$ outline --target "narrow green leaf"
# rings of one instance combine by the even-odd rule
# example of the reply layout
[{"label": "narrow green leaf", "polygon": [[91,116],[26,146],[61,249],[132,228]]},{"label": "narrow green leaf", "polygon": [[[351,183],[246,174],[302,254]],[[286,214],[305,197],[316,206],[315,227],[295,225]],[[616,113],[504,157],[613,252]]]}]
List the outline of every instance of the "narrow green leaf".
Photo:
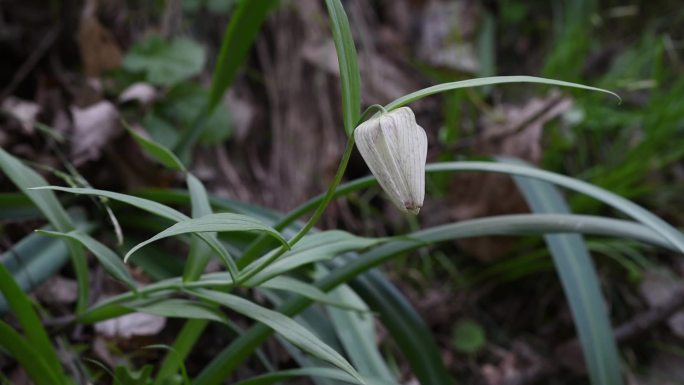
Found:
[{"label": "narrow green leaf", "polygon": [[191,319],[186,322],[180,332],[177,334],[172,348],[175,354],[167,354],[156,376],[154,384],[159,385],[165,384],[166,380],[177,373],[178,369],[183,367],[186,358],[195,344],[210,323],[205,319]]},{"label": "narrow green leaf", "polygon": [[[179,223],[190,220],[188,216],[172,208],[154,201],[133,196],[109,191],[89,188],[70,188],[55,186],[34,187],[34,190],[49,190],[62,191],[77,194],[100,196],[125,203]],[[219,256],[226,265],[233,276],[237,276],[237,268],[234,262],[225,248],[216,238],[206,234],[200,233],[195,234],[209,245]]]},{"label": "narrow green leaf", "polygon": [[[331,322],[338,337],[352,363],[364,377],[382,379],[390,383],[397,383],[396,379],[388,367],[386,362],[379,350],[377,342],[378,340],[376,332],[375,318],[372,313],[365,313],[351,312],[343,309],[328,307]],[[368,305],[348,285],[343,285],[330,292],[329,296],[340,302],[347,303],[360,308],[369,309]],[[417,351],[423,349],[428,345],[421,343],[414,346]],[[326,268],[322,273],[326,275],[330,273]],[[323,270],[322,266],[318,268]]]},{"label": "narrow green leaf", "polygon": [[[47,181],[32,169],[22,164],[19,160],[0,148],[0,168],[21,191],[26,194],[55,228],[63,233],[73,230],[74,226],[69,216],[53,192],[36,190],[35,187],[48,185]],[[82,248],[76,242],[66,241],[70,252],[72,262],[78,283],[77,303],[76,307],[78,314],[87,307],[89,282],[87,262]]]},{"label": "narrow green leaf", "polygon": [[128,252],[124,258],[124,262],[137,250],[152,242],[168,237],[178,235],[191,233],[200,235],[205,241],[210,240],[210,245],[219,255],[233,277],[237,275],[237,267],[229,254],[212,235],[202,234],[208,232],[224,232],[247,231],[254,231],[261,232],[273,237],[287,247],[287,241],[277,231],[250,217],[245,215],[229,213],[220,213],[208,215],[195,219],[190,219],[179,222],[144,242],[140,243]]},{"label": "narrow green leaf", "polygon": [[464,88],[477,87],[509,83],[534,83],[576,88],[606,93],[614,96],[620,101],[622,100],[618,95],[610,91],[598,88],[575,83],[556,80],[530,76],[495,76],[493,77],[479,78],[440,84],[429,87],[403,96],[386,105],[385,109],[390,111],[428,96],[443,92]]},{"label": "narrow green leaf", "polygon": [[262,288],[285,291],[297,294],[311,299],[319,303],[342,309],[349,311],[362,312],[369,312],[368,308],[361,306],[356,306],[337,299],[322,291],[315,286],[293,278],[281,275],[260,284],[259,287]]},{"label": "narrow green leaf", "polygon": [[339,368],[356,379],[358,383],[364,384],[365,383],[353,367],[338,353],[322,342],[313,334],[292,319],[278,312],[264,308],[249,301],[233,295],[204,289],[198,289],[191,292],[197,296],[227,307],[245,316],[253,319],[266,325],[280,334],[289,342],[303,350],[332,365]]},{"label": "narrow green leaf", "polygon": [[204,130],[204,119],[209,116],[218,105],[226,91],[233,81],[239,69],[245,61],[252,45],[263,22],[271,9],[277,4],[277,0],[261,0],[259,1],[240,1],[228,25],[222,40],[222,44],[214,70],[208,101],[206,107],[200,110],[194,124],[184,134],[175,149],[178,154],[184,159]]},{"label": "narrow green leaf", "polygon": [[36,230],[36,233],[53,237],[72,239],[79,242],[92,252],[99,262],[103,265],[104,269],[117,279],[124,283],[131,289],[135,289],[136,285],[126,267],[116,253],[106,246],[90,236],[77,230],[66,233],[42,230]]},{"label": "narrow green leaf", "polygon": [[[201,242],[195,237],[191,242],[190,250],[183,274],[184,281],[192,281],[200,277],[206,266],[211,256],[211,251],[206,243]],[[213,213],[206,190],[202,183],[193,174],[187,173],[186,182],[191,199],[192,213],[192,218],[198,218]],[[215,237],[215,233],[209,233],[208,236]]]},{"label": "narrow green leaf", "polygon": [[[306,236],[289,251],[280,258],[250,279],[245,284],[249,286],[254,286],[271,278],[280,275],[297,268],[318,261],[328,260],[339,254],[347,251],[363,249],[381,242],[383,240],[358,237],[346,232],[334,230],[330,231],[319,232]],[[242,271],[246,273],[262,263],[263,260],[267,260],[273,252],[271,252],[251,264]]]},{"label": "narrow green leaf", "polygon": [[164,317],[194,319],[214,321],[225,324],[228,322],[226,316],[214,306],[185,299],[175,299],[162,299],[158,301],[142,304],[125,305],[133,310],[140,312]]},{"label": "narrow green leaf", "polygon": [[[587,216],[552,214],[522,214],[469,220],[431,228],[412,233],[403,239],[384,243],[364,253],[334,270],[327,276],[315,283],[321,290],[328,291],[385,262],[396,256],[412,251],[429,243],[441,242],[470,237],[496,235],[520,235],[579,232],[589,234],[595,232],[599,234],[630,238],[654,244],[672,250],[676,250],[667,240],[647,227],[626,221]],[[261,344],[271,333],[270,329],[256,324],[217,355],[204,369],[195,380],[194,385],[217,385]],[[290,316],[296,315],[312,303],[311,299],[299,297],[286,302],[277,309],[281,313]],[[439,385],[449,382],[430,382]]]},{"label": "narrow green leaf", "polygon": [[[65,243],[61,240],[49,238],[35,234],[30,234],[18,242],[13,245],[13,247],[0,256],[0,261],[9,271],[21,289],[25,292],[29,292],[55,273],[69,260],[69,251]],[[8,305],[4,298],[0,298],[0,314],[5,313],[8,309]]]},{"label": "narrow green leaf", "polygon": [[239,2],[234,14],[231,18],[224,35],[213,74],[208,105],[210,113],[216,107],[233,81],[239,69],[245,62],[250,49],[267,15],[277,4],[277,0],[263,0],[261,1],[243,1]]},{"label": "narrow green leaf", "polygon": [[55,371],[55,368],[51,367],[45,360],[43,356],[37,351],[31,343],[25,339],[4,321],[0,320],[0,346],[10,353],[24,369],[36,385],[45,385],[66,384],[65,379]]},{"label": "narrow green leaf", "polygon": [[40,319],[34,310],[27,296],[17,284],[8,270],[0,263],[0,291],[13,311],[27,338],[31,344],[50,367],[57,373],[62,373],[61,364],[47,333],[44,328]]},{"label": "narrow green leaf", "polygon": [[35,187],[28,191],[52,190],[65,192],[82,195],[99,196],[108,198],[117,201],[125,203],[151,213],[171,220],[177,222],[189,219],[186,215],[170,207],[151,200],[115,192],[90,188],[73,188],[57,186],[48,186],[46,182],[45,184],[39,187]]},{"label": "narrow green leaf", "polygon": [[[318,367],[310,367],[304,368],[292,369],[268,373],[240,381],[233,385],[269,385],[301,377],[318,377],[341,381],[347,383],[358,384],[359,382],[353,377],[341,370],[332,368]],[[367,380],[368,385],[381,383],[377,382]]]},{"label": "narrow green leaf", "polygon": [[144,150],[148,155],[171,170],[182,171],[186,171],[185,167],[179,159],[168,149],[162,145],[154,141],[143,136],[128,126],[126,125],[127,130],[135,140]]},{"label": "narrow green leaf", "polygon": [[[180,353],[176,351],[173,347],[167,345],[161,344],[152,344],[154,345],[149,345],[144,348],[149,349],[157,349],[166,350],[168,355],[176,357],[179,361],[179,366],[181,371],[182,383],[184,385],[190,385],[190,380],[185,366],[180,357]],[[157,379],[159,379],[161,374],[159,372],[155,380],[155,384],[157,383]]]},{"label": "narrow green leaf", "polygon": [[352,132],[359,120],[361,113],[361,104],[360,75],[358,67],[358,59],[348,19],[340,0],[326,0],[326,4],[330,20],[333,38],[335,44],[340,72],[340,76],[342,103],[344,127],[348,136],[351,136]]},{"label": "narrow green leaf", "polygon": [[439,385],[454,384],[453,380],[443,364],[440,351],[430,330],[406,298],[377,270],[373,270],[357,276],[347,282],[373,311],[378,313],[381,321],[411,365],[412,372],[419,380],[421,384],[430,385]]},{"label": "narrow green leaf", "polygon": [[544,181],[582,193],[594,198],[620,211],[628,216],[652,229],[670,242],[675,248],[684,254],[684,236],[676,229],[647,210],[628,200],[599,187],[580,180],[547,171],[525,166],[487,162],[446,162],[432,165],[429,170],[434,172],[445,171],[480,171],[501,173],[528,177]]},{"label": "narrow green leaf", "polygon": [[56,228],[61,231],[69,231],[74,228],[67,213],[63,208],[53,193],[46,191],[33,190],[30,188],[48,185],[44,178],[34,171],[20,162],[19,160],[0,148],[0,168],[20,190],[28,196],[34,204],[38,207],[48,220]]},{"label": "narrow green leaf", "polygon": [[[614,338],[610,321],[601,291],[599,278],[582,236],[575,234],[559,234],[544,236],[569,303],[592,383],[596,385],[624,385],[621,373],[620,361],[616,342]],[[531,210],[536,213],[555,213],[566,214],[570,212],[561,194],[550,184],[537,180],[533,180],[523,177],[513,177]],[[524,164],[520,161],[509,159],[502,159],[503,163]]]}]

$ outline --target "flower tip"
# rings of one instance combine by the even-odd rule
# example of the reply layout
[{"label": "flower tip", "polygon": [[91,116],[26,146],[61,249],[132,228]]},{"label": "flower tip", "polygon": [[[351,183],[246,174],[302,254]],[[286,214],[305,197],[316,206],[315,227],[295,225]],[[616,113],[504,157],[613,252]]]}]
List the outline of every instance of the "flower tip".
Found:
[{"label": "flower tip", "polygon": [[404,205],[404,207],[406,211],[407,212],[414,215],[417,215],[422,207],[422,205],[418,205],[414,203],[410,202],[406,202]]}]

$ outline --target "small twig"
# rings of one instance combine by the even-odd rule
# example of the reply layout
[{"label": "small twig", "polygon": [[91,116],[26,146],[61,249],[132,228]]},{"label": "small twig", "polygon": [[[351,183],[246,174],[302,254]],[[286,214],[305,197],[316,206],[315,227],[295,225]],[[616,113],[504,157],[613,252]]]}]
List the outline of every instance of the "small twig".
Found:
[{"label": "small twig", "polygon": [[667,319],[675,313],[684,307],[684,287],[673,293],[671,298],[666,302],[634,317],[629,321],[617,327],[614,332],[614,336],[618,342],[624,342],[632,339]]},{"label": "small twig", "polygon": [[0,100],[2,100],[13,93],[19,85],[34,68],[43,57],[51,46],[53,45],[59,35],[60,28],[59,24],[48,31],[39,44],[33,51],[15,74],[10,82],[0,93]]},{"label": "small twig", "polygon": [[[676,291],[667,302],[643,312],[615,328],[613,332],[615,338],[618,343],[625,343],[631,340],[658,325],[666,320],[675,313],[684,308],[684,288]],[[517,376],[502,383],[501,385],[527,385],[539,382],[558,372],[562,366],[554,364],[551,360],[543,360],[540,364],[521,371]],[[566,354],[573,352],[577,352],[577,356],[581,357],[580,350],[580,344],[577,339],[573,339],[560,344],[555,350],[556,352],[563,352]],[[563,362],[557,353],[555,362]]]}]

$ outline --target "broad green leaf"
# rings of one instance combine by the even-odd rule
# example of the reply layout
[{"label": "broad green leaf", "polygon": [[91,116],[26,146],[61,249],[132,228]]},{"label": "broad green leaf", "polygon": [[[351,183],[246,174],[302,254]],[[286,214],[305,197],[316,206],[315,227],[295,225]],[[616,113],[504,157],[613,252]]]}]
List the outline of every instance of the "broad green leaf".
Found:
[{"label": "broad green leaf", "polygon": [[227,324],[227,319],[225,315],[214,306],[185,299],[178,299],[170,298],[139,305],[134,304],[126,306],[136,311],[159,316],[173,318],[180,318],[206,320]]},{"label": "broad green leaf", "polygon": [[42,360],[57,374],[62,375],[62,367],[56,352],[40,319],[34,310],[27,296],[17,284],[8,270],[0,263],[0,291],[12,310],[23,330],[28,341],[38,354],[36,357]]},{"label": "broad green leaf", "polygon": [[336,299],[312,285],[302,281],[289,277],[281,275],[264,282],[259,285],[260,288],[271,289],[290,292],[309,298],[319,303],[328,305],[350,311],[361,312],[368,312],[368,309],[362,306],[355,306]]},{"label": "broad green leaf", "polygon": [[169,41],[158,35],[152,35],[135,43],[123,60],[123,67],[128,71],[144,73],[148,82],[156,85],[169,86],[196,75],[200,73],[206,62],[206,51],[202,46],[192,39],[185,37],[176,37]]},{"label": "broad green leaf", "polygon": [[[544,235],[545,240],[553,258],[555,266],[570,306],[592,383],[596,385],[623,385],[621,366],[616,342],[613,336],[611,324],[600,287],[599,278],[583,238],[576,234]],[[522,177],[513,177],[531,210],[536,213],[556,213],[565,214],[570,212],[561,194],[551,184]],[[502,159],[503,163],[522,164],[522,162],[511,159]]]},{"label": "broad green leaf", "polygon": [[67,384],[67,381],[50,366],[39,352],[34,349],[34,345],[25,339],[4,321],[0,320],[0,347],[4,348],[22,367],[33,381],[36,385],[44,385]]},{"label": "broad green leaf", "polygon": [[452,333],[452,339],[455,349],[463,353],[470,354],[476,353],[484,347],[487,341],[484,329],[477,323],[471,320],[459,320],[454,326]]},{"label": "broad green leaf", "polygon": [[576,88],[606,93],[614,96],[619,100],[621,100],[618,95],[610,91],[581,84],[530,76],[495,76],[493,77],[479,78],[460,81],[440,84],[430,87],[405,95],[386,105],[385,110],[390,111],[418,100],[431,95],[443,92],[464,88],[477,87],[509,83],[534,83]]},{"label": "broad green leaf", "polygon": [[66,233],[42,230],[36,230],[38,234],[54,237],[72,239],[79,242],[93,253],[93,254],[102,265],[104,269],[117,279],[124,283],[131,289],[135,289],[136,285],[126,267],[116,253],[106,246],[90,236],[77,230]]},{"label": "broad green leaf", "polygon": [[[26,194],[45,216],[55,229],[62,232],[67,232],[73,230],[74,226],[69,216],[58,200],[53,192],[36,190],[35,187],[48,185],[47,181],[32,169],[22,164],[19,160],[0,148],[0,168],[17,187],[21,191]],[[77,303],[76,308],[78,314],[87,307],[89,283],[87,262],[82,248],[76,242],[66,241],[78,283]],[[58,264],[58,259],[53,262]]]},{"label": "broad green leaf", "polygon": [[[150,121],[158,126],[154,127],[157,131],[165,129],[162,125],[167,124],[172,127],[180,127],[187,130],[192,127],[200,112],[205,110],[210,97],[210,92],[196,83],[185,82],[178,85],[161,101],[154,106],[154,118],[163,122]],[[201,114],[203,133],[197,138],[206,143],[218,143],[228,138],[232,131],[232,123],[229,110],[223,106]],[[181,136],[177,134],[171,148],[181,145],[178,141]]]},{"label": "broad green leaf", "polygon": [[170,169],[178,171],[185,171],[185,168],[181,161],[168,149],[162,145],[154,141],[144,137],[134,130],[127,126],[127,130],[136,141],[145,151],[149,155],[157,161]]},{"label": "broad green leaf", "polygon": [[197,289],[192,292],[199,297],[230,308],[238,313],[262,323],[279,333],[289,342],[312,355],[342,370],[353,377],[361,384],[365,383],[353,367],[338,353],[327,345],[323,343],[313,334],[290,318],[278,312],[262,307],[242,298],[229,294],[203,289]]},{"label": "broad green leaf", "polygon": [[330,20],[331,28],[337,54],[340,73],[343,118],[345,130],[349,137],[358,123],[361,113],[361,104],[360,75],[358,67],[358,59],[348,19],[340,0],[326,0],[326,4]]},{"label": "broad green leaf", "polygon": [[[360,250],[376,244],[383,240],[358,237],[346,232],[334,230],[315,233],[305,237],[293,247],[293,249],[287,252],[280,258],[250,279],[245,284],[249,286],[254,286],[271,278],[280,275],[297,268],[318,261],[328,260],[343,252]],[[274,252],[270,252],[244,269],[245,273],[258,266]]]},{"label": "broad green leaf", "polygon": [[210,245],[219,255],[233,275],[238,271],[235,263],[227,252],[213,236],[200,233],[213,232],[258,231],[269,235],[280,241],[283,245],[287,245],[287,241],[275,230],[248,216],[230,213],[221,213],[208,215],[195,219],[190,219],[179,222],[144,242],[140,243],[128,252],[124,258],[124,262],[137,250],[152,242],[168,237],[178,235],[191,233],[201,235],[204,239],[215,240]]}]

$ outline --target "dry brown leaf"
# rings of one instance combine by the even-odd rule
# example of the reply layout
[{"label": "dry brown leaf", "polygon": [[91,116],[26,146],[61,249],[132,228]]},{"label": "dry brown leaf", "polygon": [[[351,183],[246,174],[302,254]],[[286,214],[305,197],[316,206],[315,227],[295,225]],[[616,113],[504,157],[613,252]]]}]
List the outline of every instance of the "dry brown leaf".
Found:
[{"label": "dry brown leaf", "polygon": [[26,133],[31,134],[34,130],[34,126],[41,109],[39,105],[31,101],[24,100],[11,96],[3,101],[1,109],[6,113],[17,119]]},{"label": "dry brown leaf", "polygon": [[88,1],[81,15],[78,36],[78,40],[80,51],[82,61],[86,75],[92,77],[100,77],[104,72],[120,67],[122,60],[122,52],[112,33],[99,22],[96,17],[96,1]]},{"label": "dry brown leaf", "polygon": [[156,89],[151,85],[147,83],[142,82],[138,82],[131,85],[123,91],[120,95],[118,99],[120,103],[125,103],[134,101],[139,103],[144,106],[148,106],[149,105],[156,100],[158,93]]},{"label": "dry brown leaf", "polygon": [[66,278],[59,276],[54,276],[49,279],[38,288],[35,293],[38,298],[42,303],[51,304],[67,304],[74,303],[77,298],[77,284],[75,280]]},{"label": "dry brown leaf", "polygon": [[138,336],[149,336],[158,334],[164,327],[167,320],[163,317],[142,313],[132,313],[123,316],[96,323],[95,328],[96,332],[108,338],[114,338],[129,339]]},{"label": "dry brown leaf", "polygon": [[[659,272],[647,271],[644,276],[639,288],[642,296],[651,307],[656,307],[670,302],[677,293],[681,293],[684,284],[678,279]],[[679,337],[684,337],[684,311],[678,311],[667,320],[667,324],[672,332]]]},{"label": "dry brown leaf", "polygon": [[98,159],[102,153],[103,149],[113,138],[121,133],[122,129],[119,119],[119,113],[115,106],[110,102],[106,101],[102,101],[86,108],[72,107],[73,128],[71,140],[71,158],[75,165],[80,165],[88,161]]}]

